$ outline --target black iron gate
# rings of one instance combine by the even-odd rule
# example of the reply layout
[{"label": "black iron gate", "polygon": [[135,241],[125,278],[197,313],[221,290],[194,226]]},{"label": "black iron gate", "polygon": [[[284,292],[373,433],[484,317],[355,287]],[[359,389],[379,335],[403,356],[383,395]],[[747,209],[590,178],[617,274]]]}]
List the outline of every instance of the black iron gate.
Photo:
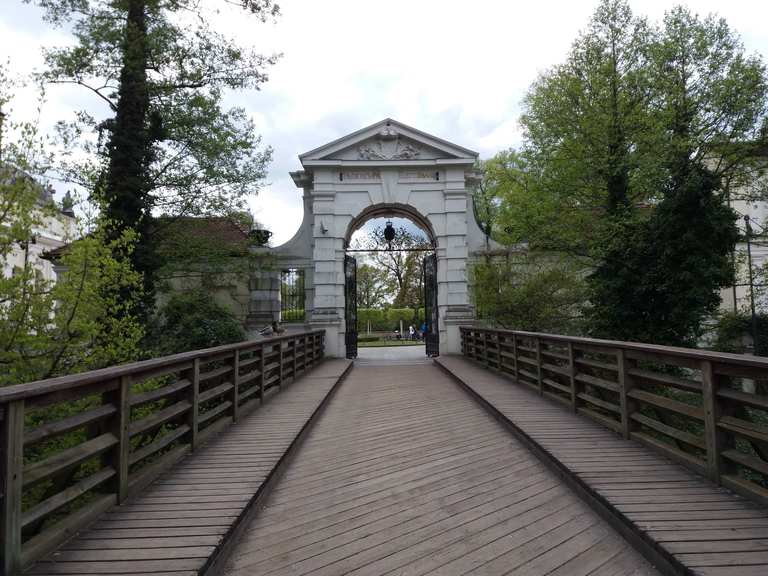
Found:
[{"label": "black iron gate", "polygon": [[437,294],[437,258],[435,253],[425,256],[423,263],[424,287],[424,300],[425,320],[426,328],[425,333],[426,355],[429,357],[435,357],[439,355],[439,334],[438,317]]},{"label": "black iron gate", "polygon": [[345,320],[346,324],[345,333],[346,357],[352,359],[357,357],[357,296],[356,273],[356,259],[346,254],[344,262],[345,284]]}]

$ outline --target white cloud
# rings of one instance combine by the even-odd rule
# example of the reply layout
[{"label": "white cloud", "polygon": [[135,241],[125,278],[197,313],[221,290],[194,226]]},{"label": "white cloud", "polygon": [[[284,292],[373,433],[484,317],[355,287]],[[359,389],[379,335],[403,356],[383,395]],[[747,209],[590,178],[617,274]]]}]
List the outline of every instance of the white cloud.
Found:
[{"label": "white cloud", "polygon": [[[496,0],[476,0],[471,3],[448,0],[323,0],[282,0],[283,15],[275,23],[261,24],[217,0],[208,3],[222,10],[215,18],[226,32],[266,53],[281,52],[285,55],[270,73],[270,81],[258,92],[230,96],[230,101],[246,107],[267,143],[276,149],[268,185],[251,204],[258,218],[274,230],[274,243],[288,241],[302,220],[301,192],[295,188],[287,172],[300,168],[296,155],[388,116],[478,151],[484,156],[520,143],[518,120],[521,99],[539,72],[561,61],[579,30],[586,26],[597,0],[539,0],[535,2],[503,2]],[[748,50],[768,54],[768,3],[751,0],[692,0],[686,4],[699,13],[719,12],[742,36]],[[20,8],[0,15],[0,49],[16,51],[22,65],[33,62],[39,43],[62,42],[62,33],[49,31],[39,22],[38,11],[15,0],[3,0]],[[657,20],[674,2],[660,0],[630,1],[636,11]],[[81,92],[59,96],[51,93],[52,119],[87,97]]]}]

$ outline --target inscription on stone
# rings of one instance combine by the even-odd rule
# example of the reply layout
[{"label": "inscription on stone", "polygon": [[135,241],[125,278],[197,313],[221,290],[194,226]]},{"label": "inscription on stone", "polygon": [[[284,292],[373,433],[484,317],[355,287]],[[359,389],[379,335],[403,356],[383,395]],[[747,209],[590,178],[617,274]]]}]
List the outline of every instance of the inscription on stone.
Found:
[{"label": "inscription on stone", "polygon": [[378,180],[382,177],[379,170],[355,170],[353,171],[344,171],[343,174],[344,180]]},{"label": "inscription on stone", "polygon": [[414,169],[412,170],[404,170],[400,172],[400,179],[424,179],[435,180],[435,171],[427,169]]}]

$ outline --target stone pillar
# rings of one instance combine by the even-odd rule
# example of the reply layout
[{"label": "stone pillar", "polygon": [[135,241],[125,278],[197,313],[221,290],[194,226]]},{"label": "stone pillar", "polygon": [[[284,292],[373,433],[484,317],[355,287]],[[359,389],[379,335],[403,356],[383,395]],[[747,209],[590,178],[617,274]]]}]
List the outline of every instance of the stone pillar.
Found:
[{"label": "stone pillar", "polygon": [[315,174],[313,194],[313,204],[314,224],[313,228],[314,296],[314,305],[310,321],[311,329],[326,329],[326,355],[330,357],[344,357],[344,276],[343,272],[344,238],[344,231],[338,231],[334,207],[335,193],[334,173],[330,170],[317,170]]},{"label": "stone pillar", "polygon": [[472,321],[474,316],[470,301],[466,266],[468,254],[467,235],[468,199],[463,168],[450,168],[446,170],[445,207],[445,234],[438,239],[438,306],[440,311],[441,333],[441,354],[460,354],[460,337],[459,326]]},{"label": "stone pillar", "polygon": [[249,279],[250,296],[246,326],[248,330],[257,330],[269,325],[274,321],[278,321],[280,314],[280,289],[281,275],[280,270],[256,270]]}]

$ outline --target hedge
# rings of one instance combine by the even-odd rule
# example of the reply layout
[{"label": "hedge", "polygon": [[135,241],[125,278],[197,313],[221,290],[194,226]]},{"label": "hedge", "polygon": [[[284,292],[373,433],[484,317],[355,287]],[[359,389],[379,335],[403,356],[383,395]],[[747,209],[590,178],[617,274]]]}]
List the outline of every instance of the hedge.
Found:
[{"label": "hedge", "polygon": [[408,308],[390,308],[386,309],[364,308],[359,308],[357,317],[358,321],[358,332],[362,333],[367,331],[369,321],[371,331],[392,331],[399,329],[401,319],[405,330],[413,323],[416,328],[420,327],[424,320],[424,308],[418,309],[418,318],[414,318],[414,309]]}]

